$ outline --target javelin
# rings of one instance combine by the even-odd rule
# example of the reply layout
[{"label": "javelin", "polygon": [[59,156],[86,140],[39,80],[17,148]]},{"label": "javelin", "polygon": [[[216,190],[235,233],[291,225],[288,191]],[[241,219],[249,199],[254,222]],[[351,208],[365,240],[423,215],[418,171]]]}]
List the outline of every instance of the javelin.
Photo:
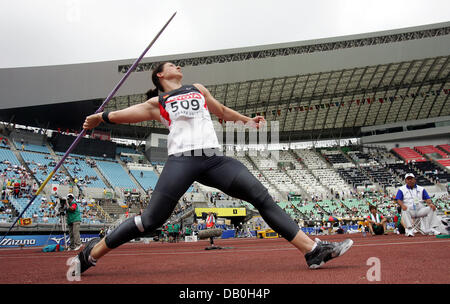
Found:
[{"label": "javelin", "polygon": [[[57,171],[67,157],[70,153],[77,145],[86,132],[86,129],[83,129],[81,133],[77,136],[75,140],[71,145],[62,158],[57,164],[33,196],[30,201],[24,209],[19,215],[17,219],[13,222],[11,226],[6,233],[2,238],[0,242],[1,243],[25,212],[35,199],[40,193],[48,182]],[[158,33],[135,62],[133,64],[107,97],[102,104],[97,110],[95,114],[102,112],[105,107],[110,100],[115,94],[131,73],[136,67],[141,60],[165,29],[174,17],[176,16],[176,11]]]}]

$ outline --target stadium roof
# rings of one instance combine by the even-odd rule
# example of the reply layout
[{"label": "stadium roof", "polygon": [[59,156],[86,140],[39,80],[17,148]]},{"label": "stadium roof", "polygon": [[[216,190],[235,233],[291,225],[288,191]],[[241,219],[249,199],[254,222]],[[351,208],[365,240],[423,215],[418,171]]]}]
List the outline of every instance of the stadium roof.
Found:
[{"label": "stadium roof", "polygon": [[[184,83],[200,82],[207,86],[215,97],[226,105],[248,116],[263,114],[268,121],[279,121],[282,141],[289,140],[336,138],[358,136],[361,127],[410,120],[437,117],[449,115],[448,90],[449,90],[450,22],[426,26],[367,34],[278,45],[163,57],[146,58],[107,107],[112,110],[122,108],[145,100],[144,92],[149,88],[149,71],[154,63],[169,60],[183,67]],[[134,60],[45,67],[36,67],[0,70],[1,102],[0,120],[41,127],[79,129],[85,116],[94,112],[108,93]],[[153,121],[132,126],[112,126],[113,134],[118,136],[143,138],[156,128],[163,128],[161,124]]]}]

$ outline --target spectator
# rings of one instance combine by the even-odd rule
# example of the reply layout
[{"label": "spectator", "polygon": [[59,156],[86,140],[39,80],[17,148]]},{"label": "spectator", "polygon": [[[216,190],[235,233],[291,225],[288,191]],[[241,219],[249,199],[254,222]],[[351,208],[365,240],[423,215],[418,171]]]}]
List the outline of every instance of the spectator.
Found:
[{"label": "spectator", "polygon": [[173,224],[169,221],[167,227],[167,232],[169,237],[169,241],[170,243],[174,241],[174,228]]},{"label": "spectator", "polygon": [[[414,237],[413,226],[413,219],[423,218],[421,228],[422,231],[427,234],[437,235],[441,233],[436,229],[440,226],[440,221],[436,213],[436,207],[432,202],[430,196],[424,188],[416,184],[416,180],[413,173],[407,173],[405,176],[405,185],[399,188],[396,197],[398,203],[402,209],[402,218],[405,225],[405,236]],[[423,200],[429,207],[425,207],[422,203]]]},{"label": "spectator", "polygon": [[69,228],[70,244],[70,249],[75,251],[81,249],[82,245],[80,237],[80,230],[81,216],[78,205],[74,199],[74,195],[70,193],[67,196],[66,204],[67,216],[67,224]]},{"label": "spectator", "polygon": [[[211,212],[208,212],[208,215],[206,219],[206,229],[211,229],[215,228],[216,220],[216,214]],[[210,241],[211,247],[215,247],[213,239],[213,237],[210,237]]]},{"label": "spectator", "polygon": [[105,234],[105,229],[103,228],[101,228],[99,232],[99,237],[101,238],[105,237],[106,233]]},{"label": "spectator", "polygon": [[14,185],[14,196],[15,198],[19,198],[20,190],[20,185],[19,180],[16,180],[13,185]]},{"label": "spectator", "polygon": [[397,212],[395,216],[394,217],[394,221],[396,229],[398,234],[405,234],[405,230],[402,218],[401,215],[402,209],[399,205],[399,207],[397,207]]},{"label": "spectator", "polygon": [[177,242],[178,242],[178,240],[180,232],[180,224],[177,223],[173,225],[174,241]]},{"label": "spectator", "polygon": [[387,220],[381,214],[377,213],[377,207],[372,205],[369,208],[370,213],[368,217],[367,218],[369,229],[372,235],[376,235],[387,234],[386,223],[387,225]]}]

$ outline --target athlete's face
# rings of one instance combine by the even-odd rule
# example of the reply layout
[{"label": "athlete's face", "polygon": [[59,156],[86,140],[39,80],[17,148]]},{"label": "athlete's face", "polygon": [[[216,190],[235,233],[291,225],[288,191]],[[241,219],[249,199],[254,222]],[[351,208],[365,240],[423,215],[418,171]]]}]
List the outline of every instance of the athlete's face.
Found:
[{"label": "athlete's face", "polygon": [[181,67],[174,64],[170,62],[169,62],[165,64],[163,69],[161,73],[158,73],[162,75],[160,77],[168,78],[177,77],[182,77],[183,75],[181,71]]}]

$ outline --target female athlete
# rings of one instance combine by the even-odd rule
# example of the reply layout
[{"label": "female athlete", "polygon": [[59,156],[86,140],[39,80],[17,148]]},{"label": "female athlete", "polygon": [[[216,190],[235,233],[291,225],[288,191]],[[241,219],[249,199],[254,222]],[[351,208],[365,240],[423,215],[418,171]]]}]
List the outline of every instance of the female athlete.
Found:
[{"label": "female athlete", "polygon": [[151,120],[159,121],[168,127],[168,159],[155,187],[149,204],[142,214],[126,220],[104,238],[90,240],[74,260],[79,264],[81,273],[97,263],[100,258],[113,249],[131,240],[160,227],[169,218],[177,203],[194,181],[216,188],[231,196],[248,202],[255,206],[263,218],[272,229],[282,236],[304,254],[308,268],[318,268],[331,259],[342,255],[352,246],[353,241],[349,239],[342,242],[326,242],[318,240],[314,241],[301,231],[298,226],[274,201],[260,181],[250,173],[248,169],[236,159],[221,155],[219,143],[211,120],[210,113],[225,121],[243,122],[252,124],[257,128],[266,120],[261,116],[249,118],[219,103],[202,84],[183,85],[181,68],[170,62],[165,62],[158,65],[152,72],[152,81],[156,88],[146,93],[149,99],[145,102],[121,110],[90,115],[85,120],[82,128],[93,129],[102,122],[118,124],[125,123],[135,123]]}]

